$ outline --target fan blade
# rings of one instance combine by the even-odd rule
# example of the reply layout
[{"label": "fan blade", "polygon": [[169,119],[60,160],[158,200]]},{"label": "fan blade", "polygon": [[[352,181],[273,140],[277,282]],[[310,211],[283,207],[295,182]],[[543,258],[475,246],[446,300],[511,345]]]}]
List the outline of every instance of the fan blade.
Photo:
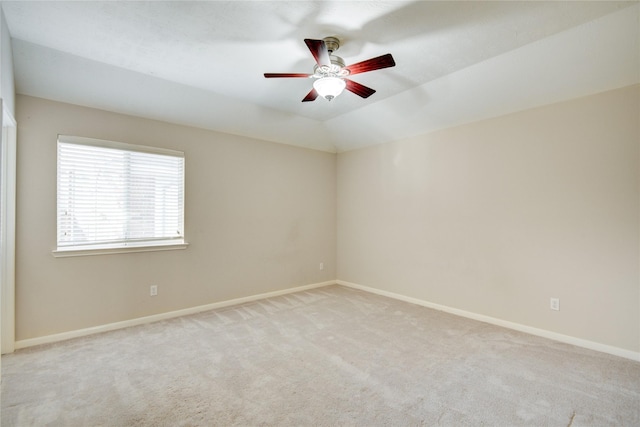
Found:
[{"label": "fan blade", "polygon": [[307,78],[312,76],[313,75],[301,73],[264,73],[264,77],[267,78]]},{"label": "fan blade", "polygon": [[314,58],[319,66],[326,65],[332,65],[329,57],[329,53],[325,44],[324,40],[304,39],[305,43],[311,52]]},{"label": "fan blade", "polygon": [[346,89],[359,96],[363,98],[367,98],[376,92],[375,90],[363,85],[356,82],[348,79],[344,79],[346,83]]},{"label": "fan blade", "polygon": [[318,97],[318,94],[314,87],[306,96],[302,101],[302,102],[306,102],[313,101]]},{"label": "fan blade", "polygon": [[362,73],[374,70],[392,67],[396,65],[394,60],[391,54],[387,54],[367,60],[345,67],[345,69],[349,71],[351,75]]}]

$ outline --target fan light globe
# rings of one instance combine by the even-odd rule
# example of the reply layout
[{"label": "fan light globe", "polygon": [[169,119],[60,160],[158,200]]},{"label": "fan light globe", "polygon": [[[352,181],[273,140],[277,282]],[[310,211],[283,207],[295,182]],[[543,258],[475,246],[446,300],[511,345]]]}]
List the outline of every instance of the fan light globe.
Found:
[{"label": "fan light globe", "polygon": [[317,79],[313,84],[313,87],[319,95],[330,101],[334,98],[340,95],[346,86],[346,82],[342,79],[337,77],[328,76]]}]

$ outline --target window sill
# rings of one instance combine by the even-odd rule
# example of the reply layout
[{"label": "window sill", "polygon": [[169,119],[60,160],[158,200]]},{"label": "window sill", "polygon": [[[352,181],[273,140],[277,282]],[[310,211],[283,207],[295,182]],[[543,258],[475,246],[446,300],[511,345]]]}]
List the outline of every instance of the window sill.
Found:
[{"label": "window sill", "polygon": [[181,243],[161,244],[154,245],[119,247],[107,247],[78,249],[58,249],[52,251],[52,255],[57,258],[69,257],[101,255],[116,254],[138,252],[149,252],[175,250],[182,250],[187,248],[189,244],[185,242]]}]

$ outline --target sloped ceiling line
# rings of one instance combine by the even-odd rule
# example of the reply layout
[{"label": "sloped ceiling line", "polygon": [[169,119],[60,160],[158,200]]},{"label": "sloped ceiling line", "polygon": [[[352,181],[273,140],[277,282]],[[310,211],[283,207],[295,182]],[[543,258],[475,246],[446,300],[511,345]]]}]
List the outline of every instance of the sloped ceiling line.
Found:
[{"label": "sloped ceiling line", "polygon": [[[425,2],[421,1],[201,2],[1,2],[12,37],[17,93],[331,152],[351,150],[615,88],[639,83],[639,2]],[[312,85],[307,79],[263,79],[262,72],[311,72],[314,62],[302,39],[338,35],[342,40],[339,54],[348,64],[392,52],[398,66],[359,75],[357,81],[378,91],[366,101],[348,92],[329,103],[321,99],[308,103],[299,102]]]}]

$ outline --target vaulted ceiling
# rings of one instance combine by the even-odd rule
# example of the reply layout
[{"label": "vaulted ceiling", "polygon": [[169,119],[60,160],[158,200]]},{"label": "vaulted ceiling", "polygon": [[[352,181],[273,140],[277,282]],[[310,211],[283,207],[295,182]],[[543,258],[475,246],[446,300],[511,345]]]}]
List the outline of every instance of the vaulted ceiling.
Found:
[{"label": "vaulted ceiling", "polygon": [[[332,152],[354,149],[594,93],[640,82],[639,2],[591,1],[466,2],[396,1],[224,1],[196,2],[2,1],[2,5],[12,38],[17,93]],[[300,102],[312,87],[310,79],[264,79],[263,72],[312,73],[315,62],[302,39],[335,36],[342,42],[338,54],[349,64],[392,52],[397,67],[360,74],[351,78],[378,91],[367,100],[347,92],[330,102],[320,98],[313,102]]]}]

